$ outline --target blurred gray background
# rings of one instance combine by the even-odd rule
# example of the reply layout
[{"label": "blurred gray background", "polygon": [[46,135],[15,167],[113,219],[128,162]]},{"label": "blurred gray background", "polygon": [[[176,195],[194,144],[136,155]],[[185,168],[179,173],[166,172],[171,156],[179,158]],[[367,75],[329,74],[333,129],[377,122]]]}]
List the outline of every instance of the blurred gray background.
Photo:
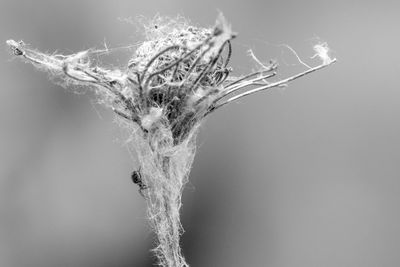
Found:
[{"label": "blurred gray background", "polygon": [[[212,26],[219,10],[223,12],[239,36],[234,42],[233,66],[236,75],[244,74],[257,67],[245,52],[250,48],[263,60],[278,59],[282,77],[304,70],[291,52],[278,44],[288,44],[310,65],[318,65],[320,61],[309,59],[313,55],[312,46],[319,40],[328,42],[339,62],[329,68],[297,80],[286,89],[279,89],[250,96],[217,112],[203,125],[198,141],[199,147],[189,183],[184,194],[182,214],[185,233],[182,239],[184,254],[193,267],[216,266],[326,267],[349,266],[353,267],[400,266],[400,92],[399,88],[400,66],[400,4],[396,1],[241,1],[216,0],[190,1],[55,1],[47,0],[27,1],[1,0],[0,5],[0,74],[2,83],[0,93],[0,267],[151,266],[153,239],[145,220],[145,203],[130,180],[130,173],[136,166],[123,143],[124,139],[110,112],[95,104],[92,93],[74,94],[52,83],[47,75],[11,57],[4,42],[8,39],[23,40],[42,51],[66,53],[102,46],[105,39],[110,48],[137,43],[143,39],[134,26],[121,20],[142,15],[151,19],[157,14],[171,16],[181,14],[199,26]],[[112,64],[123,66],[134,50],[125,50],[120,57],[112,57]]]}]

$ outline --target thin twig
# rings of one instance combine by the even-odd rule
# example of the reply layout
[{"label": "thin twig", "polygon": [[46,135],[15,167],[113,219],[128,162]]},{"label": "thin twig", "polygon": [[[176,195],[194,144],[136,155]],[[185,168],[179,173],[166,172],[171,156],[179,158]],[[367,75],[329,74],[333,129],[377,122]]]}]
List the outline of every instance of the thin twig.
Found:
[{"label": "thin twig", "polygon": [[204,116],[204,117],[223,106],[232,102],[238,99],[254,93],[276,87],[282,86],[294,80],[311,73],[326,67],[336,62],[337,61],[336,59],[332,59],[329,63],[325,64],[322,64],[316,67],[307,70],[303,72],[285,79],[279,81],[255,88],[232,97],[221,103],[213,105],[209,108],[209,110]]},{"label": "thin twig", "polygon": [[[220,98],[218,100],[238,90],[248,86],[253,85],[257,82],[261,80],[264,80],[272,77],[276,75],[277,74],[276,72],[272,72],[272,73],[266,75],[260,76],[256,78],[249,80],[245,81],[242,83],[236,85],[228,90],[223,91]],[[269,84],[268,82],[267,84]]]},{"label": "thin twig", "polygon": [[277,64],[273,63],[266,69],[259,71],[246,75],[243,77],[236,80],[225,86],[226,90],[227,89],[232,86],[245,80],[257,75],[261,75],[261,74],[270,72],[276,69],[277,69]]}]

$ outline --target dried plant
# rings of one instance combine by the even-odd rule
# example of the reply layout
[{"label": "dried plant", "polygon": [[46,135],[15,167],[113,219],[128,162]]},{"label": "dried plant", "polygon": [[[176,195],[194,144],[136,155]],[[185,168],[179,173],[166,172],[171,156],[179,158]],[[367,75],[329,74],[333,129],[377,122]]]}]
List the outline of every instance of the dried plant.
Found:
[{"label": "dried plant", "polygon": [[276,74],[278,66],[274,61],[267,65],[263,64],[251,53],[252,57],[260,64],[260,70],[241,77],[231,77],[232,68],[228,67],[232,52],[231,40],[236,36],[221,14],[213,28],[201,28],[190,26],[186,21],[162,20],[146,28],[146,39],[138,48],[124,69],[108,69],[94,64],[93,57],[99,53],[107,53],[107,50],[88,50],[67,56],[55,54],[50,55],[31,49],[22,42],[6,41],[14,55],[23,58],[38,68],[45,71],[69,84],[75,84],[89,86],[96,92],[100,101],[115,112],[119,123],[130,132],[130,141],[138,156],[141,168],[132,175],[134,182],[138,184],[147,204],[147,214],[158,241],[154,250],[161,266],[188,266],[181,252],[179,239],[183,231],[180,221],[181,198],[183,189],[188,177],[195,153],[195,140],[198,127],[206,117],[221,107],[247,95],[272,88],[285,86],[290,82],[300,77],[328,66],[337,60],[329,58],[327,44],[320,44],[315,47],[316,55],[322,59],[322,64],[315,67],[309,67],[303,72],[288,78],[276,81],[270,81]]}]

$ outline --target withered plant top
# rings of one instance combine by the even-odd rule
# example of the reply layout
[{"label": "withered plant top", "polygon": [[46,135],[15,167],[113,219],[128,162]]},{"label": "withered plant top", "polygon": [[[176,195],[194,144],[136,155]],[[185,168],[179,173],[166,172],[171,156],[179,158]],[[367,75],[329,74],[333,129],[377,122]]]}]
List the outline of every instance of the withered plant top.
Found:
[{"label": "withered plant top", "polygon": [[273,62],[265,65],[251,54],[260,66],[259,70],[239,78],[229,76],[232,69],[228,66],[232,51],[231,40],[236,36],[221,14],[215,26],[211,28],[194,27],[183,21],[168,20],[146,26],[146,39],[138,48],[126,66],[121,69],[109,69],[96,65],[94,57],[100,53],[108,53],[108,49],[104,50],[88,50],[67,56],[58,54],[48,55],[29,48],[21,41],[8,40],[7,43],[14,54],[68,83],[91,86],[99,96],[99,100],[114,111],[131,132],[131,144],[135,147],[140,167],[135,173],[134,182],[138,184],[147,204],[147,213],[151,226],[157,237],[157,245],[154,250],[161,266],[178,267],[188,266],[181,252],[179,239],[183,231],[179,216],[182,192],[188,177],[195,152],[195,139],[197,127],[206,116],[219,108],[244,96],[274,87],[286,86],[290,81],[330,65],[337,60],[330,58],[327,44],[319,44],[313,48],[323,64],[315,67],[306,66],[307,70],[291,77],[276,81],[271,80],[276,74],[277,64]]},{"label": "withered plant top", "polygon": [[[267,66],[263,65],[260,70],[240,78],[234,79],[228,79],[231,70],[228,66],[232,51],[231,42],[235,35],[221,14],[214,28],[200,28],[191,26],[184,22],[168,24],[155,24],[147,27],[146,39],[138,48],[125,69],[121,70],[109,70],[93,64],[91,56],[99,51],[93,50],[87,50],[71,55],[47,55],[28,48],[23,42],[7,41],[14,54],[25,58],[37,66],[74,83],[94,85],[101,100],[113,109],[116,114],[129,121],[136,123],[145,134],[156,129],[161,125],[171,131],[173,144],[178,144],[187,137],[193,127],[212,111],[243,96],[273,87],[284,86],[290,81],[333,63],[335,59],[324,59],[323,64],[299,74],[277,82],[270,82],[266,80],[276,75],[277,64],[272,62]],[[244,87],[249,90],[237,95],[231,95]],[[321,50],[321,44],[318,48],[321,55],[329,50]]]}]

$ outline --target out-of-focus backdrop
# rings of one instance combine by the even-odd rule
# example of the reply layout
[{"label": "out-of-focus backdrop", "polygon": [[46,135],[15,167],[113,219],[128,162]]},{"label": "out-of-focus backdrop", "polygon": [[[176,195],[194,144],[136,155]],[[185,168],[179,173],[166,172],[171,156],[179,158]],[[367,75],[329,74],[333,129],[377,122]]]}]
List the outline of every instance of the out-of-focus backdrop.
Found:
[{"label": "out-of-focus backdrop", "polygon": [[[0,78],[0,267],[133,266],[152,266],[153,238],[145,219],[145,203],[128,177],[137,164],[124,145],[124,136],[112,120],[113,114],[96,104],[91,93],[75,94],[52,83],[47,75],[11,57],[4,42],[8,39],[23,40],[42,51],[70,53],[93,47],[101,47],[105,41],[110,48],[139,43],[143,38],[130,21],[140,16],[151,18],[157,14],[170,16],[183,15],[199,26],[212,26],[220,9],[239,35],[235,40],[232,66],[236,75],[244,74],[257,67],[245,52],[251,48],[261,60],[278,59],[282,77],[304,70],[292,52],[282,44],[290,45],[308,65],[321,64],[317,59],[309,59],[314,53],[311,46],[320,41],[328,42],[338,60],[337,64],[296,81],[284,90],[279,89],[250,96],[222,109],[210,117],[203,126],[198,141],[199,147],[189,183],[184,194],[182,214],[185,233],[182,239],[184,254],[193,267],[216,266],[238,267],[247,266],[299,267],[322,266],[326,267],[349,266],[353,267],[400,266],[400,34],[400,4],[395,1],[232,1],[224,0],[182,1],[59,1],[45,0],[29,1],[1,0],[0,5]],[[135,49],[121,51],[109,59],[114,66],[124,66]]]}]

